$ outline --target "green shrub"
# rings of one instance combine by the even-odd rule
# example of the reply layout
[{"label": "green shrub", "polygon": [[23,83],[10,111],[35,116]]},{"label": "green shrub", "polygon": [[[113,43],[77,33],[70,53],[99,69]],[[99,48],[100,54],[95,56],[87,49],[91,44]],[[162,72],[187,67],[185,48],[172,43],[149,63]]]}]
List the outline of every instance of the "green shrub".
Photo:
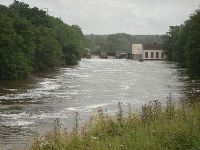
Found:
[{"label": "green shrub", "polygon": [[[176,107],[174,102],[170,99],[169,99],[166,106],[162,108],[160,103],[157,101],[150,102],[149,104],[142,107],[141,113],[132,114],[127,117],[124,116],[121,103],[118,105],[119,109],[118,113],[114,116],[109,116],[103,112],[101,108],[98,109],[98,116],[93,117],[92,121],[89,125],[85,125],[77,134],[72,133],[74,132],[65,134],[64,132],[59,132],[60,137],[50,136],[49,135],[42,141],[39,140],[33,144],[32,150],[44,150],[50,148],[54,149],[69,150],[74,149],[79,150],[143,150],[150,149],[148,150],[178,149],[182,150],[195,149],[199,149],[200,145],[200,105],[198,102],[192,103],[182,103]],[[47,144],[54,147],[48,147],[43,143],[49,143]],[[76,126],[78,126],[77,121],[76,122]],[[57,138],[57,142],[52,142],[56,140]]]}]

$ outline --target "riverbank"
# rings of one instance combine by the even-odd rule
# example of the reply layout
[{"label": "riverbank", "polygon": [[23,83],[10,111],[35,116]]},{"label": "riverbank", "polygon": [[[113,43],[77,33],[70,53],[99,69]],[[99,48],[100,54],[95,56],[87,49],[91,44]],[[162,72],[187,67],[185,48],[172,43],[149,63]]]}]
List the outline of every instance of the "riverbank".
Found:
[{"label": "riverbank", "polygon": [[120,102],[118,105],[118,113],[114,116],[110,116],[103,112],[101,108],[98,109],[98,115],[92,118],[89,123],[85,124],[84,127],[79,128],[78,119],[78,114],[76,114],[73,132],[61,131],[57,125],[55,125],[54,133],[51,133],[41,138],[36,139],[33,143],[32,150],[45,150],[49,149],[68,150],[73,150],[92,149],[96,150],[100,149],[117,150],[127,149],[131,150],[136,149],[150,149],[155,150],[172,149],[179,149],[183,150],[194,149],[198,149],[200,146],[200,102],[182,102],[177,107],[171,99],[169,99],[165,107],[162,107],[160,102],[156,101],[152,102],[147,105],[143,106],[141,111],[138,113],[133,112],[129,106],[129,112],[128,116],[123,113],[122,105]]},{"label": "riverbank", "polygon": [[8,6],[0,5],[0,24],[1,28],[0,43],[5,43],[2,45],[0,45],[0,81],[7,81],[27,79],[36,72],[40,72],[46,70],[52,70],[55,68],[59,68],[63,66],[70,65],[76,65],[80,61],[84,54],[84,50],[86,46],[86,41],[83,33],[78,25],[69,25],[63,22],[60,18],[49,16],[47,12],[42,9],[35,7],[30,7],[28,3],[20,2],[15,0],[12,4]]}]

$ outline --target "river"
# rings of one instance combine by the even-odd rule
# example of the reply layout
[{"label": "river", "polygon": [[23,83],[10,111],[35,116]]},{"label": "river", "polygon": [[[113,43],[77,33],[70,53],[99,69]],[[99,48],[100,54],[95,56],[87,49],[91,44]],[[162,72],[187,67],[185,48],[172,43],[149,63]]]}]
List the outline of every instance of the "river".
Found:
[{"label": "river", "polygon": [[[133,109],[137,110],[143,105],[148,103],[149,101],[158,100],[164,104],[164,103],[171,92],[173,99],[178,100],[185,98],[188,92],[188,78],[185,74],[183,69],[178,68],[176,64],[163,61],[147,61],[141,62],[123,59],[122,60],[110,59],[83,59],[76,67],[62,68],[56,71],[43,73],[37,75],[28,80],[20,81],[12,81],[6,82],[1,81],[0,86],[0,145],[8,147],[12,147],[12,145],[18,145],[29,143],[32,139],[53,129],[54,120],[59,119],[59,123],[62,128],[70,129],[74,123],[75,111],[80,113],[79,119],[80,123],[86,122],[87,119],[94,113],[95,113],[98,107],[102,107],[109,114],[115,114],[117,110],[117,103],[122,102],[125,108],[129,102]],[[198,92],[199,89],[193,89]],[[199,88],[199,84],[195,87]]]}]

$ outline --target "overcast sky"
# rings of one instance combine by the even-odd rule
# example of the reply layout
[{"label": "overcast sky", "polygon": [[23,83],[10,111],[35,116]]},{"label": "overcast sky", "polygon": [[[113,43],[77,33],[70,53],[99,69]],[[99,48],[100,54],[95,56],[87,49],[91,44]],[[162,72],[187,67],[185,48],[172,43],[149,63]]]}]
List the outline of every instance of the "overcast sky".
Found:
[{"label": "overcast sky", "polygon": [[[163,34],[167,32],[170,25],[179,25],[183,23],[187,19],[188,19],[190,14],[194,12],[198,8],[200,8],[200,0],[22,0],[23,2],[28,3],[31,7],[36,6],[40,8],[49,8],[49,14],[57,17],[61,17],[64,22],[68,24],[76,24],[80,26],[85,34],[104,34],[117,33],[140,34]],[[14,0],[0,0],[0,3],[8,6]]]}]

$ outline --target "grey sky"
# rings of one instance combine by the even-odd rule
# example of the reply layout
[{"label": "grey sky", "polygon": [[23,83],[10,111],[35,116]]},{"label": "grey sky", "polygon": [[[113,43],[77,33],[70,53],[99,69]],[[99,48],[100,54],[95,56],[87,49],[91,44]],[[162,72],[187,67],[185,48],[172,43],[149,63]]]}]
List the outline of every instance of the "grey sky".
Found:
[{"label": "grey sky", "polygon": [[[189,16],[192,13],[198,8],[200,4],[200,0],[22,0],[23,2],[28,3],[31,7],[36,6],[40,8],[49,8],[49,14],[57,17],[61,17],[65,23],[70,24],[76,24],[80,26],[85,34],[104,34],[117,33],[142,34],[162,34],[167,32],[170,25],[179,25],[183,23]],[[0,0],[1,4],[7,5],[11,4],[13,0]]]}]

